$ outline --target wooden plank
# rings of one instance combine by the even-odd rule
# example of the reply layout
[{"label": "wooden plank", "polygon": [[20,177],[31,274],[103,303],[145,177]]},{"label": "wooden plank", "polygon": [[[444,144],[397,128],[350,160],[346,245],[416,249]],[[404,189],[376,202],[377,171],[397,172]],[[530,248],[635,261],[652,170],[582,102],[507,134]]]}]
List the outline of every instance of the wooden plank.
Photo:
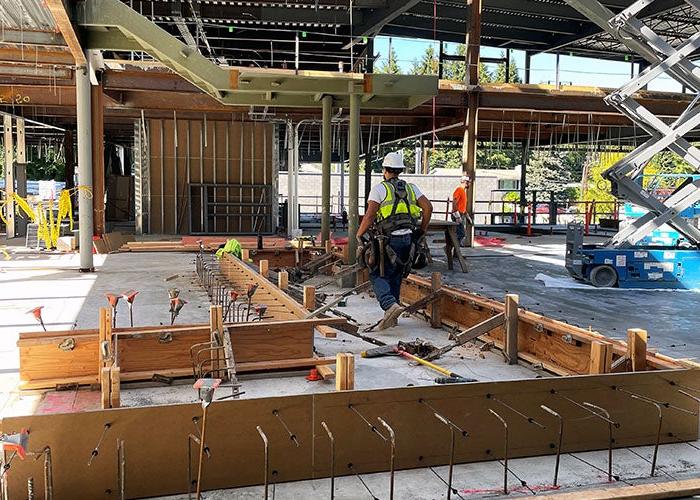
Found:
[{"label": "wooden plank", "polygon": [[646,484],[602,488],[590,490],[586,490],[578,489],[572,492],[547,495],[547,500],[606,500],[610,499],[627,500],[650,500],[672,498],[688,498],[700,495],[700,479],[688,479],[682,480],[670,481]]},{"label": "wooden plank", "polygon": [[278,287],[282,290],[286,290],[288,287],[288,272],[286,271],[280,271],[278,274]]},{"label": "wooden plank", "polygon": [[[347,405],[351,405],[371,422],[380,416],[390,424],[397,435],[396,464],[398,470],[446,465],[449,460],[449,434],[421,400],[427,401],[442,414],[470,431],[470,445],[455,448],[455,463],[465,463],[494,460],[494,451],[503,446],[501,425],[488,411],[502,408],[484,397],[490,393],[528,415],[542,415],[538,405],[548,404],[566,420],[581,417],[581,410],[556,398],[550,391],[560,392],[577,401],[591,401],[609,410],[620,425],[615,431],[615,447],[649,445],[655,442],[658,422],[654,412],[629,412],[629,397],[609,388],[614,385],[686,408],[692,407],[686,397],[671,389],[670,382],[697,388],[700,380],[698,370],[680,370],[667,372],[614,374],[372,390],[348,391],[280,397],[217,401],[210,405],[208,434],[213,454],[206,467],[206,490],[261,484],[264,454],[256,426],[260,426],[270,439],[270,461],[279,482],[328,477],[330,470],[330,444],[320,423],[325,421],[335,436],[336,464],[353,463],[353,470],[361,474],[388,470],[387,444],[376,436]],[[192,430],[192,417],[202,417],[200,403],[183,404],[4,418],[1,424],[3,433],[23,428],[31,429],[33,441],[52,449],[55,498],[110,498],[105,489],[114,489],[114,461],[102,452],[88,469],[87,460],[107,421],[112,424],[104,443],[118,437],[127,443],[127,498],[138,498],[182,494],[187,491],[187,456],[186,437]],[[538,429],[523,419],[509,419],[510,454],[512,458],[552,454],[552,427]],[[566,431],[567,453],[606,449],[608,445],[608,428],[595,419],[584,419]],[[698,438],[698,418],[682,412],[665,412],[662,442],[692,441]],[[26,478],[36,473],[36,461],[17,461],[12,464],[13,473],[7,475],[10,498],[21,498],[26,492]],[[288,433],[273,414],[276,409],[301,445],[290,445]],[[345,466],[336,468],[336,475],[353,474]]]},{"label": "wooden plank", "polygon": [[[432,302],[431,309],[430,319],[430,323],[432,328],[441,328],[442,324],[441,305],[442,300],[437,300]],[[442,285],[442,276],[440,272],[433,272],[431,278],[431,288],[434,293],[441,289]]]},{"label": "wooden plank", "polygon": [[647,368],[647,346],[648,336],[647,331],[640,329],[629,329],[627,333],[628,337],[627,345],[628,347],[627,353],[628,357],[631,361],[632,371],[645,371]]},{"label": "wooden plank", "polygon": [[269,268],[269,264],[268,260],[264,259],[263,259],[258,262],[259,269],[259,273],[262,277],[267,278],[268,276]]},{"label": "wooden plank", "polygon": [[505,319],[504,323],[505,329],[505,348],[508,364],[517,364],[518,360],[519,345],[519,324],[518,305],[519,299],[518,295],[512,294],[507,294],[505,298]]},{"label": "wooden plank", "polygon": [[327,365],[316,365],[315,367],[317,370],[320,376],[325,380],[336,377],[335,376],[335,372],[331,366]]}]

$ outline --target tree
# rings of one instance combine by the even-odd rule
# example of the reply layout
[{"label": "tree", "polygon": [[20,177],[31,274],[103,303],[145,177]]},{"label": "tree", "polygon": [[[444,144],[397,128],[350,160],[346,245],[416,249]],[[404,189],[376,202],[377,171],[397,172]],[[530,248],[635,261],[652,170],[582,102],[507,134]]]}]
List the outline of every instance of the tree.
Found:
[{"label": "tree", "polygon": [[[463,59],[462,61],[447,61],[443,62],[443,78],[448,80],[464,82],[466,79],[466,64]],[[480,63],[479,70],[479,83],[489,83],[493,81],[493,76],[484,63]],[[458,44],[456,52],[456,55],[466,58],[466,46],[463,44]]]},{"label": "tree", "polygon": [[401,70],[397,62],[397,57],[394,48],[390,46],[387,60],[382,63],[379,67],[376,73],[389,74],[401,74]]},{"label": "tree", "polygon": [[[517,65],[515,61],[511,56],[509,67],[509,77],[508,81],[511,83],[523,83],[518,73]],[[492,81],[495,83],[506,83],[506,63],[500,63],[498,65]],[[501,54],[502,59],[506,57],[506,53],[504,50]]]},{"label": "tree", "polygon": [[439,63],[437,55],[433,46],[429,45],[426,49],[421,59],[413,61],[410,73],[417,75],[433,75],[438,74]]}]

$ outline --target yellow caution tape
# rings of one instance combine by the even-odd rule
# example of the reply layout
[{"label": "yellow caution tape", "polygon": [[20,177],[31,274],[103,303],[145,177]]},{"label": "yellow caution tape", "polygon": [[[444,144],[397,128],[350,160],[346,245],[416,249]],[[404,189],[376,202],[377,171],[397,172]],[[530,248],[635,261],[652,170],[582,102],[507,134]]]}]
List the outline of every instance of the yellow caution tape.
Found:
[{"label": "yellow caution tape", "polygon": [[[61,191],[58,200],[58,213],[54,216],[54,200],[50,199],[48,203],[48,219],[45,211],[43,202],[38,202],[33,211],[26,199],[13,192],[0,206],[0,219],[7,225],[7,221],[3,213],[6,205],[13,200],[15,204],[15,212],[19,215],[24,216],[32,222],[38,225],[37,237],[44,242],[47,249],[55,248],[60,232],[60,227],[64,220],[68,217],[71,232],[74,225],[71,196],[77,193],[83,194],[85,199],[92,199],[92,190],[85,186],[78,186],[71,189]],[[9,254],[0,248],[0,250],[9,260]]]}]

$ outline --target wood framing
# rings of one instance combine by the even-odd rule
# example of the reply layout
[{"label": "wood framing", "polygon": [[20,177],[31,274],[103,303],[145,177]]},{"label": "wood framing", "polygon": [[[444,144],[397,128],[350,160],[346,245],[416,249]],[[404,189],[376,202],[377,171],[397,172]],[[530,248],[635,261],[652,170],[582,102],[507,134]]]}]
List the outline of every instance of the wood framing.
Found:
[{"label": "wood framing", "polygon": [[51,13],[55,21],[57,27],[61,33],[75,61],[76,66],[83,66],[87,64],[86,58],[70,18],[68,14],[63,0],[45,0],[45,4]]},{"label": "wood framing", "polygon": [[[694,411],[698,406],[677,391],[678,385],[698,389],[698,370],[669,371],[545,378],[525,380],[328,393],[213,402],[208,411],[207,443],[212,455],[204,464],[203,490],[262,484],[264,449],[255,427],[260,425],[270,440],[270,469],[277,471],[275,482],[327,477],[330,472],[330,442],[320,423],[324,421],[335,436],[335,475],[350,474],[347,463],[358,473],[386,471],[390,468],[385,444],[349,406],[374,423],[379,416],[390,424],[396,433],[396,469],[446,465],[449,459],[450,435],[434,415],[435,410],[470,432],[466,442],[455,447],[456,464],[499,459],[503,444],[500,424],[488,411],[501,408],[488,394],[543,422],[546,428],[541,430],[513,413],[506,416],[510,432],[509,454],[511,458],[551,454],[556,450],[557,423],[539,408],[543,403],[567,419],[579,419],[566,433],[567,452],[605,449],[608,445],[608,426],[596,419],[580,419],[583,410],[556,395],[562,393],[573,400],[590,402],[608,410],[616,423],[614,447],[623,447],[654,444],[658,422],[656,410],[611,387],[617,387]],[[192,432],[192,418],[202,416],[201,404],[195,403],[152,407],[128,408],[66,414],[7,417],[0,422],[0,430],[6,434],[29,428],[31,449],[51,447],[55,498],[111,498],[107,490],[116,491],[116,449],[105,444],[121,438],[126,443],[126,497],[133,498],[179,494],[187,492],[187,435]],[[665,409],[661,438],[664,443],[695,440],[698,436],[698,416]],[[7,475],[11,499],[25,494],[28,475],[36,477],[36,462],[15,460]],[[88,470],[87,461],[106,424],[111,423],[99,453]],[[276,410],[299,441],[299,448],[290,442],[289,435],[272,411]]]},{"label": "wood framing", "polygon": [[[206,324],[169,327],[142,327],[109,329],[110,337],[102,337],[101,330],[72,330],[60,332],[43,332],[21,333],[17,343],[20,357],[20,389],[52,388],[59,384],[69,383],[90,384],[98,383],[100,373],[111,366],[111,361],[102,359],[99,341],[105,340],[116,347],[121,380],[137,380],[150,379],[154,373],[170,376],[190,376],[193,370],[190,349],[193,344],[209,342],[211,338],[211,326]],[[238,370],[243,371],[248,363],[269,363],[284,361],[304,360],[302,366],[309,366],[309,361],[314,355],[313,349],[314,327],[344,323],[345,319],[337,318],[272,321],[268,322],[234,323],[224,325],[231,334],[231,339]]]},{"label": "wood framing", "polygon": [[[545,369],[560,375],[589,374],[591,362],[591,346],[594,341],[606,342],[610,345],[612,363],[627,355],[628,347],[625,342],[610,339],[598,333],[581,328],[520,308],[518,312],[518,358],[527,362],[540,365]],[[493,300],[471,293],[443,286],[442,303],[442,318],[443,324],[465,330],[505,311],[504,303]],[[410,304],[433,292],[430,280],[411,274],[404,282],[401,292],[403,302]],[[690,364],[658,353],[646,351],[646,365],[648,370],[675,369],[690,366]],[[505,328],[499,325],[482,338],[493,342],[499,349],[505,349]]]}]

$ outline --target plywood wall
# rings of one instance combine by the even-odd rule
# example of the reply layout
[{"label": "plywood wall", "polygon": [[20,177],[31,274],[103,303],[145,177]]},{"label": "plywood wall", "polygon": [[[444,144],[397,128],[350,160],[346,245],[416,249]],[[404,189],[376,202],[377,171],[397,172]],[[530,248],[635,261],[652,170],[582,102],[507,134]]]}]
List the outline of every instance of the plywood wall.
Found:
[{"label": "plywood wall", "polygon": [[[181,234],[203,231],[205,226],[213,233],[239,234],[252,232],[256,229],[266,233],[273,230],[269,218],[260,218],[260,224],[255,229],[256,214],[266,213],[272,206],[276,191],[273,179],[273,125],[268,123],[232,121],[168,119],[149,119],[148,124],[148,166],[150,191],[149,202],[149,227],[143,230],[152,233]],[[208,200],[229,203],[228,208],[222,205],[218,209],[236,215],[231,217],[224,216],[210,217],[206,225],[200,212],[202,188],[190,189],[197,184],[210,184]],[[263,205],[271,205],[260,209],[261,194],[264,190],[266,194]],[[190,218],[190,199],[194,207]],[[238,203],[248,204],[239,208]]]}]

